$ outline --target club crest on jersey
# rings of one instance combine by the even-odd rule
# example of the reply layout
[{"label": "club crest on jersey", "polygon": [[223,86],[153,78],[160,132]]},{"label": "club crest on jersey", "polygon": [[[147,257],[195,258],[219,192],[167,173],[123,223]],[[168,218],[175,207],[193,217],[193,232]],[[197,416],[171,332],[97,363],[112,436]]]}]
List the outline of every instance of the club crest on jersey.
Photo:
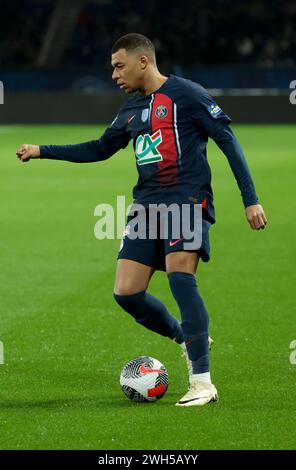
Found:
[{"label": "club crest on jersey", "polygon": [[147,121],[149,114],[149,110],[150,109],[146,108],[144,109],[143,109],[141,117],[142,122],[143,122]]},{"label": "club crest on jersey", "polygon": [[165,118],[168,114],[168,110],[166,106],[165,105],[162,105],[158,106],[155,113],[158,118],[161,119]]},{"label": "club crest on jersey", "polygon": [[135,152],[137,160],[137,164],[141,165],[153,163],[164,160],[157,148],[162,141],[162,137],[161,130],[159,129],[151,135],[149,134],[139,135],[136,141],[135,148]]},{"label": "club crest on jersey", "polygon": [[217,104],[213,104],[209,106],[208,109],[209,112],[213,118],[217,118],[220,114],[222,111],[220,107]]}]

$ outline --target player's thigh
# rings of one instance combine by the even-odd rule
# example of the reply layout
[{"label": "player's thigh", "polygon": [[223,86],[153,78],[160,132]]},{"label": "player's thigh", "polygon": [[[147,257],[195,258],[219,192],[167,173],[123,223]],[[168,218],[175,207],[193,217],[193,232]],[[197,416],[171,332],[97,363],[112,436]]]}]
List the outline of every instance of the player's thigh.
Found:
[{"label": "player's thigh", "polygon": [[148,288],[149,282],[155,270],[153,267],[131,260],[127,259],[118,259],[117,264],[117,268],[116,272],[114,292],[118,295],[129,295],[146,290]]},{"label": "player's thigh", "polygon": [[165,259],[166,269],[166,273],[177,272],[183,272],[195,274],[198,264],[198,259],[199,259],[197,251],[176,251],[167,254]]}]

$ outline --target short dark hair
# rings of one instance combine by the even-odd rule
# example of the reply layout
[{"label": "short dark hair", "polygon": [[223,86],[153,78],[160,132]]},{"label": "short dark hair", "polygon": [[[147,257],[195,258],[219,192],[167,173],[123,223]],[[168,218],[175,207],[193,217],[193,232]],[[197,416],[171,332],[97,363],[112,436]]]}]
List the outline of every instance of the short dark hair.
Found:
[{"label": "short dark hair", "polygon": [[142,50],[148,54],[153,56],[155,59],[155,48],[152,41],[145,36],[141,34],[137,33],[129,33],[119,38],[113,45],[111,51],[112,55],[120,49],[124,49],[127,51],[134,51],[138,49]]}]

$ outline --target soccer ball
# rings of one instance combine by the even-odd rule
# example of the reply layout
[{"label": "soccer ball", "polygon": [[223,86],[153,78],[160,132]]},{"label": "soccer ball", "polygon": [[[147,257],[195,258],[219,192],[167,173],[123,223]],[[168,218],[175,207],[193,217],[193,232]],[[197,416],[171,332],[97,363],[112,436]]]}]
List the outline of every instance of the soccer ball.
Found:
[{"label": "soccer ball", "polygon": [[140,356],[128,362],[122,369],[120,377],[120,383],[122,390],[127,397],[133,401],[138,402],[153,402],[163,397],[167,390],[169,380],[167,371],[164,365],[158,360],[148,356]]}]

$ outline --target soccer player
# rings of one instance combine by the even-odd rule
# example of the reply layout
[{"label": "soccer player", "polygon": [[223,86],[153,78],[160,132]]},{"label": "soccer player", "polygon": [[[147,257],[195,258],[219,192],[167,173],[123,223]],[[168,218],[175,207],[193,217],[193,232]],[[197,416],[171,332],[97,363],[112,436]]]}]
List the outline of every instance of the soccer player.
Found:
[{"label": "soccer player", "polygon": [[[173,75],[163,76],[157,68],[154,44],[142,34],[130,33],[118,39],[111,50],[112,77],[119,87],[131,96],[125,103],[112,123],[98,140],[72,145],[21,145],[17,151],[17,157],[25,163],[33,158],[63,160],[80,163],[106,160],[133,140],[136,161],[139,177],[133,193],[135,203],[140,203],[148,212],[151,204],[177,204],[182,214],[185,204],[192,209],[197,205],[202,208],[202,237],[198,248],[190,249],[182,232],[177,239],[173,237],[172,225],[168,227],[167,237],[152,239],[145,237],[131,239],[128,234],[135,215],[129,214],[122,246],[119,252],[114,292],[114,297],[118,304],[140,324],[151,330],[174,340],[184,348],[189,371],[189,391],[178,401],[177,406],[201,406],[218,400],[217,390],[211,381],[209,359],[209,316],[197,286],[195,275],[199,260],[206,262],[210,259],[209,230],[215,219],[211,183],[211,174],[206,154],[206,148],[209,137],[213,139],[227,157],[241,193],[247,219],[252,230],[263,229],[268,221],[258,200],[250,173],[241,147],[229,126],[230,120],[201,85]],[[181,323],[170,313],[161,301],[147,292],[150,279],[157,268],[166,271],[171,291],[178,305],[181,315]],[[188,225],[193,226],[195,212],[190,210]]]}]

